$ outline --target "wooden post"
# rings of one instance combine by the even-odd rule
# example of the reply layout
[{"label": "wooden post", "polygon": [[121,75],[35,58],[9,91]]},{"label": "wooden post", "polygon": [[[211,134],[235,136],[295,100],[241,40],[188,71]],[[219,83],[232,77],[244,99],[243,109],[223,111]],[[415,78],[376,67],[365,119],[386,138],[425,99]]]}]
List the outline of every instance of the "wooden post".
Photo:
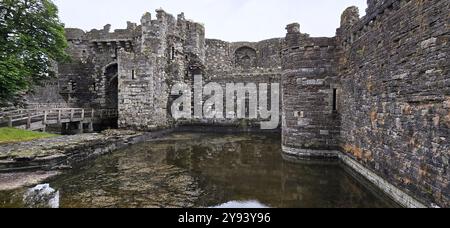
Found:
[{"label": "wooden post", "polygon": [[13,119],[10,115],[8,118],[8,127],[12,128],[13,126]]},{"label": "wooden post", "polygon": [[30,129],[31,127],[31,117],[32,119],[31,113],[28,113],[28,117],[27,122],[26,129]]},{"label": "wooden post", "polygon": [[44,112],[43,128],[43,130],[42,128],[43,132],[46,132],[47,119],[48,117],[47,118],[48,114],[48,112],[46,109]]},{"label": "wooden post", "polygon": [[73,122],[74,116],[74,111],[76,110],[72,109],[71,110],[70,117],[70,121]]},{"label": "wooden post", "polygon": [[48,112],[46,109],[44,112],[44,117],[43,124],[46,125],[47,123],[48,116]]},{"label": "wooden post", "polygon": [[61,125],[61,109],[59,109],[58,112],[58,121],[57,119],[59,125],[60,123]]},{"label": "wooden post", "polygon": [[89,121],[89,132],[93,132],[94,130],[93,125],[93,121],[92,119],[90,123]]},{"label": "wooden post", "polygon": [[85,116],[85,111],[86,110],[82,109],[81,118],[82,122],[84,120]]},{"label": "wooden post", "polygon": [[81,120],[79,123],[78,130],[79,134],[83,134],[84,128],[83,130],[84,125],[83,127],[83,123]]}]

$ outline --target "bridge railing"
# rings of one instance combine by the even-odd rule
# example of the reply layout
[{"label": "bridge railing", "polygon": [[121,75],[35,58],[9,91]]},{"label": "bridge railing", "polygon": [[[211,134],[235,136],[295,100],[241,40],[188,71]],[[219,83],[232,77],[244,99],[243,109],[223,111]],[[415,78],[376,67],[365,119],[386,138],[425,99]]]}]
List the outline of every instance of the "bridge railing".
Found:
[{"label": "bridge railing", "polygon": [[46,125],[50,123],[62,123],[86,121],[93,122],[96,120],[99,120],[109,118],[114,118],[118,116],[117,109],[101,109],[97,110],[93,109],[73,108],[56,108],[52,109],[23,109],[4,112],[0,112],[0,124],[5,125],[9,127],[24,127],[30,129],[32,124],[38,122],[42,122],[43,125]]},{"label": "bridge railing", "polygon": [[100,110],[95,110],[94,114],[94,118],[102,119],[107,118],[114,118],[118,117],[118,110],[116,109],[98,109]]}]

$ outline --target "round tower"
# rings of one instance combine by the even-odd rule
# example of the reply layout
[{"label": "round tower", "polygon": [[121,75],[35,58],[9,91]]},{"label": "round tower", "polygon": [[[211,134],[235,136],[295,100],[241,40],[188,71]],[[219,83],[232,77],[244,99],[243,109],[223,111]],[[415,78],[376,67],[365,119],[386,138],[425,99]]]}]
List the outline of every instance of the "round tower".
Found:
[{"label": "round tower", "polygon": [[309,35],[300,33],[300,25],[296,23],[287,26],[287,34],[283,45],[282,58],[282,65],[283,69],[282,73],[283,109],[282,145],[284,154],[298,156],[304,158],[332,158],[337,156],[336,149],[338,145],[339,128],[337,100],[338,90],[336,83],[336,76],[334,64],[335,54],[335,38],[311,38]]}]

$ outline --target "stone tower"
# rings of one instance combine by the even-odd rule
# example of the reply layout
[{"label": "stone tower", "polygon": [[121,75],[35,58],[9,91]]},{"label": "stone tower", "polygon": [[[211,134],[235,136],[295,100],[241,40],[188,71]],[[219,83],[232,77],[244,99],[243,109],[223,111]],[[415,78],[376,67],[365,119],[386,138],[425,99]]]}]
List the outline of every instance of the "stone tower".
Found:
[{"label": "stone tower", "polygon": [[300,33],[300,25],[296,23],[287,26],[287,33],[282,54],[282,64],[283,68],[282,77],[283,103],[283,149],[285,153],[308,158],[321,157],[335,157],[338,144],[339,128],[339,121],[337,97],[339,90],[336,83],[335,60],[335,38],[311,38],[309,35]]}]

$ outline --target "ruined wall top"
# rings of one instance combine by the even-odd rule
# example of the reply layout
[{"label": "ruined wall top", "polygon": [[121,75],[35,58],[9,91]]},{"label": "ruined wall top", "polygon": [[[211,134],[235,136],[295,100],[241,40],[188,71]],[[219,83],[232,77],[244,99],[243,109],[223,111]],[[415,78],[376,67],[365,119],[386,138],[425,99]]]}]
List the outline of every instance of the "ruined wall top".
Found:
[{"label": "ruined wall top", "polygon": [[86,33],[83,30],[74,28],[66,28],[65,31],[67,40],[81,40],[85,39],[85,37]]},{"label": "ruined wall top", "polygon": [[351,7],[347,8],[342,15],[341,22],[341,27],[337,29],[337,36],[340,41],[341,45],[345,48],[349,47],[357,40],[361,37],[365,35],[371,28],[375,26],[386,17],[395,12],[401,9],[408,4],[411,3],[411,0],[368,0],[368,7],[366,10],[366,15],[359,19],[359,14],[356,7]]},{"label": "ruined wall top", "polygon": [[132,40],[142,35],[142,27],[144,26],[150,29],[158,28],[162,24],[166,24],[170,31],[167,32],[172,35],[178,35],[182,36],[181,33],[188,32],[193,32],[204,33],[205,29],[203,24],[194,22],[185,18],[184,13],[179,14],[176,18],[170,14],[159,8],[156,12],[156,18],[152,18],[152,14],[148,12],[143,15],[141,19],[141,25],[131,22],[127,22],[127,27],[123,29],[117,29],[111,32],[111,25],[109,24],[105,25],[102,29],[93,29],[87,32],[77,28],[67,28],[65,29],[67,40],[85,40],[98,42],[124,40]]},{"label": "ruined wall top", "polygon": [[360,19],[359,8],[354,6],[350,7],[349,7],[342,13],[341,20],[341,27],[350,26],[352,26],[356,24]]},{"label": "ruined wall top", "polygon": [[367,0],[368,9],[367,7],[366,12],[368,14],[369,14],[374,11],[378,8],[382,6],[384,4],[390,0]]},{"label": "ruined wall top", "polygon": [[293,23],[288,25],[287,25],[286,29],[289,35],[290,34],[300,33],[300,24],[298,23]]}]

